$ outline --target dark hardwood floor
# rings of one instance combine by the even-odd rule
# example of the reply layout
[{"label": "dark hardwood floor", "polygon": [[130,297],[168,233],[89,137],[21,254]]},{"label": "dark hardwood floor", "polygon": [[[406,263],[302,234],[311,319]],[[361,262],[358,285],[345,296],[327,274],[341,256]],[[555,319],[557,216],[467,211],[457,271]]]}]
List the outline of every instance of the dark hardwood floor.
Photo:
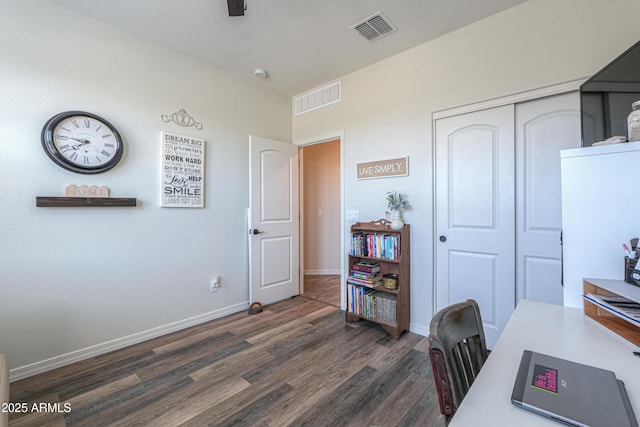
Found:
[{"label": "dark hardwood floor", "polygon": [[312,299],[317,300],[336,307],[340,307],[340,296],[341,286],[340,275],[304,275],[304,296]]},{"label": "dark hardwood floor", "polygon": [[[26,414],[13,413],[10,417],[10,426],[207,426],[442,426],[427,350],[427,338],[407,332],[396,342],[377,325],[364,321],[348,324],[339,308],[300,296],[268,307],[258,314],[239,313],[26,379],[11,384],[11,402],[26,402],[29,409]],[[43,412],[32,411],[33,404],[53,403]]]}]

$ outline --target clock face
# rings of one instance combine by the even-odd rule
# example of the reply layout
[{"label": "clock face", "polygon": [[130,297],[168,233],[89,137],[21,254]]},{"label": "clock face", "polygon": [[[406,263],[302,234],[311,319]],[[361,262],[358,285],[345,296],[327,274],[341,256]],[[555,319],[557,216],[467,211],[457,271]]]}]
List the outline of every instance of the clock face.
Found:
[{"label": "clock face", "polygon": [[116,129],[106,120],[94,114],[80,111],[70,111],[58,114],[47,121],[42,129],[42,143],[46,153],[53,161],[63,168],[77,173],[92,174],[104,172],[114,167],[121,159],[123,152],[123,144],[120,136]]}]

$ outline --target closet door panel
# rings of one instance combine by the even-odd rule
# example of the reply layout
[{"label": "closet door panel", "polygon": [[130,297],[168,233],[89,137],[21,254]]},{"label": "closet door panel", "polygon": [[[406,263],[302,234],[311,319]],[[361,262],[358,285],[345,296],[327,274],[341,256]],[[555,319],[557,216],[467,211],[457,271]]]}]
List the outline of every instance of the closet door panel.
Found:
[{"label": "closet door panel", "polygon": [[436,245],[436,299],[437,309],[470,298],[478,302],[482,315],[488,347],[492,347],[513,311],[515,298],[514,275],[514,182],[514,108],[510,105],[436,120],[436,231],[438,238]]},{"label": "closet door panel", "polygon": [[574,92],[522,103],[516,105],[516,252],[516,278],[517,300],[524,298],[550,303],[563,304],[563,291],[561,281],[561,218],[560,150],[580,147],[580,123],[579,94]]}]

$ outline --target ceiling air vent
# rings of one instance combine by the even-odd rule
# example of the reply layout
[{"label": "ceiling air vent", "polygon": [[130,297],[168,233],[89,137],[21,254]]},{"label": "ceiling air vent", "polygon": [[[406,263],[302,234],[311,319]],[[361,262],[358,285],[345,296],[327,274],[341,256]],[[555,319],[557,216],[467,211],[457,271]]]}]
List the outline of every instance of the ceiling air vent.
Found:
[{"label": "ceiling air vent", "polygon": [[295,115],[297,116],[341,101],[341,82],[337,82],[316,90],[310,93],[296,97],[295,100]]},{"label": "ceiling air vent", "polygon": [[355,29],[359,34],[370,42],[374,41],[390,33],[397,31],[397,29],[382,12],[379,11],[373,15],[357,23],[350,27],[351,29]]}]

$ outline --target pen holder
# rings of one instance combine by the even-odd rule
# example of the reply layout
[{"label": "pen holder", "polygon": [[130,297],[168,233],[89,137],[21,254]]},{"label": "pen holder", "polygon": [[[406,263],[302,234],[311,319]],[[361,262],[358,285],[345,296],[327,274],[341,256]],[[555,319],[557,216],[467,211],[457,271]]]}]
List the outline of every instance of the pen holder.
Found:
[{"label": "pen holder", "polygon": [[636,270],[636,266],[639,259],[634,258],[624,257],[625,263],[625,276],[624,280],[625,282],[636,286],[640,286],[640,270]]}]

